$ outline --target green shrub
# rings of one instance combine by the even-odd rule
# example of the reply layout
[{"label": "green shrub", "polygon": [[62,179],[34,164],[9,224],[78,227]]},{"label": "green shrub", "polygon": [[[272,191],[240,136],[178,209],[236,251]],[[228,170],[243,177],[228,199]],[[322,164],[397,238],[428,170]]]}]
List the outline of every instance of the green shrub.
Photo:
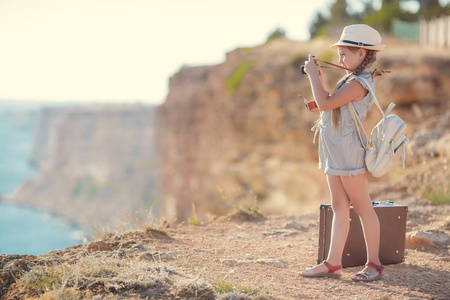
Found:
[{"label": "green shrub", "polygon": [[232,281],[226,280],[221,278],[217,278],[212,284],[214,291],[219,294],[235,293],[254,296],[259,294],[263,291],[262,290],[261,288],[252,286],[253,285],[248,285],[236,283]]},{"label": "green shrub", "polygon": [[321,38],[319,37],[325,38],[329,36],[329,27],[326,25],[322,25],[324,26],[319,27],[316,32],[314,36],[314,37],[318,37]]},{"label": "green shrub", "polygon": [[243,79],[248,72],[255,67],[256,63],[253,61],[246,61],[239,65],[238,67],[231,75],[226,81],[226,86],[229,91],[233,94],[237,93],[238,90]]},{"label": "green shrub", "polygon": [[390,32],[392,25],[392,20],[396,18],[401,20],[410,22],[417,21],[417,15],[402,11],[398,2],[393,2],[391,3],[384,3],[381,9],[372,13],[368,14],[363,21],[363,23],[373,27],[379,31]]},{"label": "green shrub", "polygon": [[302,64],[303,66],[305,62],[308,58],[308,55],[303,53],[302,53],[300,54],[299,54],[295,57],[294,58],[291,63],[292,66],[297,69],[297,68],[299,69]]},{"label": "green shrub", "polygon": [[336,51],[332,50],[327,50],[319,55],[321,56],[319,57],[318,58],[324,61],[331,62],[333,62],[334,59],[335,61]]},{"label": "green shrub", "polygon": [[437,205],[450,205],[450,190],[448,186],[443,184],[444,183],[438,183],[431,187],[423,187],[422,190],[426,199]]},{"label": "green shrub", "polygon": [[188,64],[184,64],[174,73],[173,77],[176,77],[180,75],[183,70],[190,67]]},{"label": "green shrub", "polygon": [[68,285],[71,270],[66,266],[62,266],[60,267],[37,267],[32,270],[19,279],[19,282],[28,288],[38,293],[42,293],[55,290],[58,290]]},{"label": "green shrub", "polygon": [[271,33],[269,35],[266,41],[266,43],[267,43],[272,40],[279,38],[283,38],[286,37],[286,33],[284,29],[279,27],[278,27]]}]

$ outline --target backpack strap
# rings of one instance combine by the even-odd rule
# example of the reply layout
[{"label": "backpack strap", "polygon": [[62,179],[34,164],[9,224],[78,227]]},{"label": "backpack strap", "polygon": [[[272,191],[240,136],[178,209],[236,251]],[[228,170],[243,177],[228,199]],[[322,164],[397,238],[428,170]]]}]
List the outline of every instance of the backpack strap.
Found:
[{"label": "backpack strap", "polygon": [[[354,122],[355,127],[357,132],[362,146],[365,150],[365,151],[369,150],[370,146],[370,142],[364,128],[362,123],[360,119],[357,115],[356,111],[352,103],[350,101],[347,105],[351,116]],[[368,142],[365,146],[361,133],[362,131],[365,137]]]},{"label": "backpack strap", "polygon": [[[364,129],[364,127],[351,101],[347,105],[347,106],[354,122],[357,131],[361,144],[366,151],[371,148],[371,141],[369,140],[367,135]],[[383,111],[371,86],[368,81],[364,78],[360,77],[359,79],[363,80],[372,96],[376,105],[379,109],[383,117],[382,122],[383,120],[383,125],[386,118],[386,117],[392,110],[395,106],[395,103],[391,102],[386,111]],[[368,142],[367,145],[365,145],[362,138],[361,131],[363,132]]]},{"label": "backpack strap", "polygon": [[374,99],[374,102],[379,109],[384,119],[386,117],[395,106],[395,103],[391,102],[386,111],[383,111],[383,110],[377,99],[376,95],[368,81],[364,78],[362,77],[358,78],[361,79],[366,85],[372,95]]}]

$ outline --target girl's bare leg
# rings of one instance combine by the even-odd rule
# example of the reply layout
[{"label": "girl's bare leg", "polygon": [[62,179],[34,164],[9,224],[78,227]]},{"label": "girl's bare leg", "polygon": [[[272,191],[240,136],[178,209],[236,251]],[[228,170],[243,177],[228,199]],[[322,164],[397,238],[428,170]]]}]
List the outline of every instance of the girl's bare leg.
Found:
[{"label": "girl's bare leg", "polygon": [[[359,215],[363,230],[366,244],[367,254],[367,261],[380,266],[379,254],[380,236],[380,227],[378,218],[373,208],[370,196],[368,190],[368,183],[366,173],[352,177],[342,177],[342,182],[346,192],[352,203],[356,213]],[[372,267],[365,267],[364,271],[367,271],[375,275],[379,273]]]},{"label": "girl's bare leg", "polygon": [[327,179],[331,195],[331,200],[333,212],[333,216],[331,238],[330,248],[327,260],[331,265],[342,265],[342,255],[347,238],[349,229],[349,217],[350,201],[344,187],[340,176],[327,175]]},{"label": "girl's bare leg", "polygon": [[[349,229],[349,216],[350,202],[340,176],[331,175],[327,175],[327,180],[330,192],[333,211],[333,217],[330,248],[327,260],[332,266],[337,266],[342,264],[342,255]],[[326,266],[321,264],[313,268],[314,272],[318,273],[327,272],[328,270]],[[334,271],[337,274],[341,274],[343,270]]]}]

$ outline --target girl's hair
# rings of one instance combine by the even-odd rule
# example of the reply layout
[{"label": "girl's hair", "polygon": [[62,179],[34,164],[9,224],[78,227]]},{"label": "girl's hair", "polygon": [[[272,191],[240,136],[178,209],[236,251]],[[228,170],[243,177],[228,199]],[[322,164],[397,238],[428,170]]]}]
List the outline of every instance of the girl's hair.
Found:
[{"label": "girl's hair", "polygon": [[[358,67],[352,73],[347,75],[342,79],[338,82],[338,87],[337,89],[344,85],[350,77],[352,75],[357,75],[361,74],[364,70],[374,62],[376,61],[376,51],[374,50],[370,50],[366,49],[366,55],[364,59]],[[339,116],[340,116],[340,108],[334,108],[331,114],[332,120],[332,124],[334,128],[337,128]],[[355,47],[348,47],[348,49],[354,53],[355,52],[359,50],[361,48]]]}]

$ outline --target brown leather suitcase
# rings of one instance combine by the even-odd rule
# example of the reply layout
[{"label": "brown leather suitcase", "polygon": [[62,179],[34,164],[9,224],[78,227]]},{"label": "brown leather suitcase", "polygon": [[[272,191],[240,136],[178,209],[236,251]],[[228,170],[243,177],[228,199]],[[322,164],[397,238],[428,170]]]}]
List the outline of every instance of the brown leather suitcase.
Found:
[{"label": "brown leather suitcase", "polygon": [[[406,223],[408,207],[404,205],[397,205],[390,201],[373,202],[374,209],[379,219],[380,225],[380,250],[379,254],[381,263],[385,265],[399,263],[404,261],[405,238],[406,230]],[[348,237],[344,249],[342,260],[343,267],[348,267],[364,265],[366,262],[366,250],[364,238],[359,216],[354,211],[352,206],[350,212],[350,227]],[[331,238],[331,231],[333,212],[331,206],[322,204],[320,207],[320,222],[319,235],[318,258],[318,264],[327,259]]]}]

